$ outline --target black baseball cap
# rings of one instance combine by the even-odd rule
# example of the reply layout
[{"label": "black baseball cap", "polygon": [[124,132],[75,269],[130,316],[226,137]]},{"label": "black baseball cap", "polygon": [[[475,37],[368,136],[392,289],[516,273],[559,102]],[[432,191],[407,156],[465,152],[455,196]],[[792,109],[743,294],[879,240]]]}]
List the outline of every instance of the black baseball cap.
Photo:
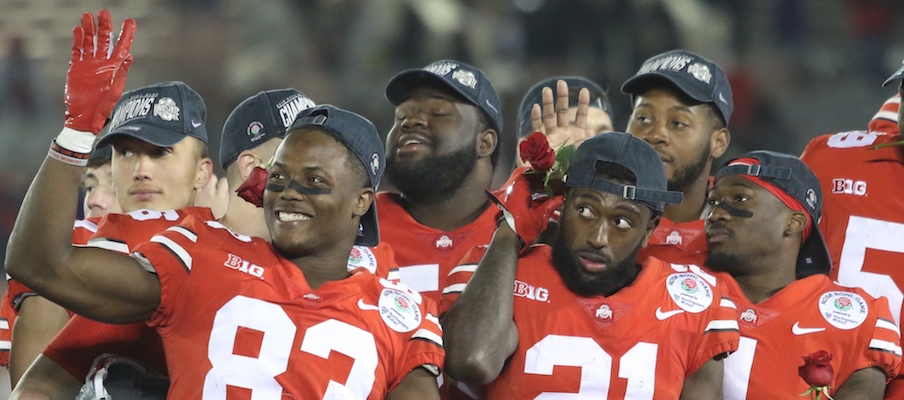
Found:
[{"label": "black baseball cap", "polygon": [[[324,104],[306,109],[300,112],[288,131],[292,131],[305,128],[312,128],[326,132],[347,146],[358,158],[368,175],[372,189],[376,189],[381,181],[385,166],[384,145],[374,125],[367,119],[355,113],[328,104]],[[362,217],[358,236],[356,240],[357,245],[373,247],[379,243],[379,232],[376,205],[371,203],[370,208]]]},{"label": "black baseball cap", "polygon": [[221,166],[224,170],[235,161],[241,152],[255,147],[273,138],[283,138],[299,112],[315,105],[313,101],[296,89],[288,88],[260,92],[255,95],[244,100],[235,108],[227,118],[222,132],[219,156]]},{"label": "black baseball cap", "polygon": [[207,112],[203,99],[185,83],[175,81],[155,84],[124,93],[116,105],[109,124],[108,133],[98,141],[97,147],[107,146],[114,137],[129,136],[134,137],[159,147],[171,147],[187,136],[194,137],[207,144],[208,138],[205,124]]},{"label": "black baseball cap", "polygon": [[727,127],[733,108],[733,99],[730,84],[723,70],[716,64],[702,57],[688,51],[678,49],[657,55],[645,61],[636,74],[622,85],[621,89],[623,93],[632,95],[632,103],[634,96],[640,95],[665,81],[670,83],[691,98],[702,103],[711,103],[716,105]]},{"label": "black baseball cap", "polygon": [[[817,177],[808,166],[797,157],[790,155],[768,151],[754,151],[724,163],[715,176],[716,181],[727,176],[738,175],[755,176],[762,180],[774,185],[799,202],[807,211],[811,218],[812,229],[808,237],[801,247],[797,262],[797,277],[801,278],[813,274],[827,274],[831,267],[831,261],[827,247],[818,226],[822,210],[823,195]],[[733,162],[745,158],[752,158],[759,161],[759,165],[752,163],[737,164]]]},{"label": "black baseball cap", "polygon": [[557,96],[557,84],[558,80],[562,80],[567,83],[569,90],[569,106],[576,106],[578,101],[578,96],[580,89],[587,88],[590,94],[590,106],[601,109],[611,116],[612,112],[611,105],[609,101],[607,93],[601,86],[587,78],[580,76],[557,76],[539,82],[529,89],[522,99],[518,113],[518,133],[520,137],[524,137],[533,132],[531,124],[531,110],[534,104],[542,104],[542,89],[549,86],[552,90],[554,100]]},{"label": "black baseball cap", "polygon": [[904,61],[902,61],[902,66],[883,83],[883,87],[889,85],[890,83],[904,79]]},{"label": "black baseball cap", "polygon": [[[629,134],[618,132],[611,132],[598,135],[585,141],[576,150],[566,175],[565,183],[566,187],[585,187],[599,190],[641,203],[657,213],[661,213],[665,203],[676,204],[682,201],[684,193],[667,190],[667,180],[664,168],[659,155],[648,143]],[[597,164],[601,162],[615,163],[630,170],[636,177],[635,185],[627,185],[596,177]]]},{"label": "black baseball cap", "polygon": [[398,106],[413,89],[426,86],[436,86],[445,87],[464,97],[467,102],[479,108],[487,114],[497,133],[502,133],[503,123],[500,99],[494,87],[482,71],[470,65],[454,60],[441,60],[433,63],[421,69],[412,69],[401,72],[391,78],[386,87],[385,92],[386,98],[394,105]]}]

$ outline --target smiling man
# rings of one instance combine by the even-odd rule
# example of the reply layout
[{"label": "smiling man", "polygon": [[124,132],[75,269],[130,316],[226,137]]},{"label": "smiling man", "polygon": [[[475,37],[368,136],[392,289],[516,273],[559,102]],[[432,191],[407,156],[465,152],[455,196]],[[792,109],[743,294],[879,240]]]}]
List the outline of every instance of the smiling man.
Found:
[{"label": "smiling man", "polygon": [[[625,399],[721,399],[722,357],[738,347],[737,323],[731,303],[721,298],[722,282],[696,268],[674,265],[650,257],[640,264],[635,259],[657,225],[665,203],[680,203],[681,194],[667,190],[665,173],[656,151],[641,140],[625,133],[605,133],[585,141],[577,150],[566,177],[565,201],[560,220],[560,231],[552,247],[541,243],[527,249],[507,223],[500,223],[488,248],[476,248],[456,270],[458,276],[475,270],[471,279],[449,276],[469,283],[444,318],[448,375],[465,382],[484,385],[488,399],[534,399],[538,396]],[[512,187],[517,199],[531,201],[529,191]]]},{"label": "smiling man", "polygon": [[726,294],[737,304],[741,337],[739,349],[724,361],[724,399],[761,399],[796,398],[810,387],[797,374],[803,358],[818,351],[829,352],[834,372],[827,392],[835,399],[882,399],[887,382],[895,376],[901,363],[900,336],[885,298],[874,299],[862,289],[845,287],[831,281],[827,275],[831,264],[818,223],[821,216],[823,197],[817,178],[803,162],[793,156],[765,151],[755,151],[728,162],[717,172],[715,185],[708,195],[708,216],[705,222],[709,253],[706,263],[712,270],[728,272],[734,279],[726,281]]}]

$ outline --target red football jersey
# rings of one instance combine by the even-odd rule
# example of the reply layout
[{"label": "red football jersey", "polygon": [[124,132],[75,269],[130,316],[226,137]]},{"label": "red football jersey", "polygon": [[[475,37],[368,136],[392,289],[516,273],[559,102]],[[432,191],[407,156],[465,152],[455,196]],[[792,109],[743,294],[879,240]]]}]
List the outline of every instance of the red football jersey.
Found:
[{"label": "red football jersey", "polygon": [[[611,296],[580,297],[568,289],[551,263],[551,247],[540,245],[519,259],[514,288],[514,318],[519,334],[518,346],[497,379],[486,387],[488,398],[533,399],[541,395],[549,396],[620,399],[678,399],[686,379],[713,357],[737,349],[739,339],[735,308],[731,301],[722,296],[722,280],[700,270],[649,258],[644,261],[642,271],[633,283]],[[464,276],[449,279],[466,282],[486,249],[479,248],[472,251],[455,272]],[[456,296],[451,292],[443,296]]]},{"label": "red football jersey", "polygon": [[[902,140],[897,121],[901,98],[896,95],[886,101],[870,122],[866,131],[853,131],[821,136],[811,140],[800,158],[813,170],[819,180],[824,195],[823,212],[820,227],[827,244],[833,265],[830,276],[842,285],[861,287],[871,295],[887,297],[892,316],[900,326],[904,296],[904,270],[898,267],[904,260],[904,243],[897,239],[904,235],[904,208],[896,183],[904,179],[904,157],[900,145],[875,148]],[[886,398],[904,397],[904,382],[900,379],[890,384]]]},{"label": "red football jersey", "polygon": [[298,266],[276,254],[266,241],[232,233],[219,223],[191,218],[139,246],[132,256],[158,273],[161,284],[161,304],[149,323],[156,327],[163,339],[171,378],[170,398],[227,398],[231,395],[258,398],[353,398],[382,399],[413,369],[423,366],[435,374],[444,361],[441,333],[434,303],[406,287],[358,270],[346,279],[326,283],[316,290],[310,288]]},{"label": "red football jersey", "polygon": [[[95,358],[104,353],[122,354],[130,356],[156,369],[160,372],[165,372],[162,344],[156,332],[144,323],[124,324],[106,324],[75,315],[48,346],[43,353],[62,367],[79,380],[83,380],[92,365]],[[138,244],[150,240],[153,235],[178,223],[188,216],[194,216],[201,219],[210,220],[214,218],[209,208],[189,207],[184,209],[163,211],[139,210],[123,214],[106,214],[98,225],[97,232],[87,241],[89,246],[104,248],[127,254]]]},{"label": "red football jersey", "polygon": [[703,266],[708,252],[703,219],[682,223],[675,223],[662,217],[659,224],[652,234],[646,247],[641,248],[638,254],[638,260],[642,261],[649,257],[654,257],[671,263]]},{"label": "red football jersey", "polygon": [[395,252],[395,258],[398,265],[398,275],[392,272],[392,278],[397,278],[403,283],[435,302],[440,302],[441,289],[445,287],[445,279],[449,273],[472,247],[489,243],[495,230],[499,210],[491,204],[474,222],[453,231],[445,232],[427,227],[414,220],[400,205],[400,196],[395,193],[382,192],[377,194],[376,201],[378,211],[381,241],[389,244]]},{"label": "red football jersey", "polygon": [[892,315],[896,320],[900,317],[904,283],[904,270],[900,267],[904,259],[904,210],[899,182],[904,182],[904,153],[899,145],[874,149],[876,145],[886,144],[902,140],[896,124],[898,106],[900,97],[889,99],[871,123],[868,131],[853,131],[817,137],[809,143],[801,157],[817,176],[824,195],[822,218],[819,225],[829,250],[833,266],[830,276],[842,285],[861,287],[874,297],[887,296]]},{"label": "red football jersey", "polygon": [[[9,352],[11,348],[12,331],[22,300],[27,297],[36,294],[29,288],[7,275],[7,289],[0,305],[0,366],[9,366]],[[72,235],[72,244],[78,246],[86,244],[88,240],[97,230],[97,224],[102,217],[90,217],[84,220],[78,220],[74,223]]]},{"label": "red football jersey", "polygon": [[803,365],[803,357],[822,349],[832,354],[833,379],[829,389],[831,395],[857,370],[872,367],[881,368],[889,379],[896,375],[901,363],[900,339],[885,298],[875,299],[860,289],[840,286],[823,275],[813,275],[794,282],[764,301],[754,305],[749,302],[735,281],[725,282],[726,290],[737,306],[740,318],[741,339],[739,349],[723,361],[725,371],[723,387],[725,399],[771,399],[796,398],[810,387],[798,375],[798,367]]}]

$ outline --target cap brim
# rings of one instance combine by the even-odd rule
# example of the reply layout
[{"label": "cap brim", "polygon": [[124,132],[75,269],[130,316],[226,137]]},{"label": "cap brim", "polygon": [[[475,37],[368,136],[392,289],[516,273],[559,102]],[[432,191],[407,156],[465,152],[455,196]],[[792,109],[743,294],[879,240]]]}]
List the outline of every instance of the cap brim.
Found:
[{"label": "cap brim", "polygon": [[360,246],[375,247],[379,242],[379,229],[376,202],[373,202],[368,210],[360,219],[361,231],[356,239],[355,244]]},{"label": "cap brim", "polygon": [[892,75],[883,83],[883,87],[888,86],[890,83],[904,79],[904,65],[901,65],[903,66]]},{"label": "cap brim", "polygon": [[828,274],[831,268],[831,259],[826,245],[818,225],[814,221],[812,230],[807,240],[801,247],[797,260],[796,275],[798,279],[808,276],[818,274]]},{"label": "cap brim", "polygon": [[664,73],[660,71],[655,71],[634,76],[626,81],[621,88],[622,93],[633,95],[640,95],[642,91],[647,90],[653,82],[665,80],[675,86],[684,93],[693,99],[702,103],[714,102],[709,93],[702,92],[684,80],[678,79],[672,74]]},{"label": "cap brim", "polygon": [[172,147],[188,135],[171,131],[167,129],[162,129],[158,127],[149,127],[136,124],[125,126],[118,130],[110,132],[100,139],[97,143],[95,147],[101,147],[109,145],[115,138],[130,137],[135,138],[159,147]]},{"label": "cap brim", "polygon": [[422,69],[413,69],[399,73],[388,82],[385,91],[385,96],[392,104],[397,106],[402,103],[410,92],[417,88],[427,86],[438,86],[449,89],[458,94],[462,99],[468,103],[479,107],[479,104],[471,100],[468,94],[437,75]]}]

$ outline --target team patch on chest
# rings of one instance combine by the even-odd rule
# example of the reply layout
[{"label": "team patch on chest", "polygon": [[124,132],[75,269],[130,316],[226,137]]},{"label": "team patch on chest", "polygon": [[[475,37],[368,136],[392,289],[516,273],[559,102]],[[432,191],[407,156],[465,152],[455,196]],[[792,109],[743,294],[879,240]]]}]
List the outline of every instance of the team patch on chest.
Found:
[{"label": "team patch on chest", "polygon": [[666,287],[669,294],[673,301],[682,309],[691,313],[698,313],[707,309],[713,303],[713,294],[712,289],[708,283],[701,277],[692,272],[671,274],[666,281]]},{"label": "team patch on chest", "polygon": [[867,318],[869,311],[869,307],[864,298],[855,293],[840,291],[825,292],[820,298],[818,304],[820,312],[827,322],[839,329],[848,330],[853,329],[861,325]]}]

